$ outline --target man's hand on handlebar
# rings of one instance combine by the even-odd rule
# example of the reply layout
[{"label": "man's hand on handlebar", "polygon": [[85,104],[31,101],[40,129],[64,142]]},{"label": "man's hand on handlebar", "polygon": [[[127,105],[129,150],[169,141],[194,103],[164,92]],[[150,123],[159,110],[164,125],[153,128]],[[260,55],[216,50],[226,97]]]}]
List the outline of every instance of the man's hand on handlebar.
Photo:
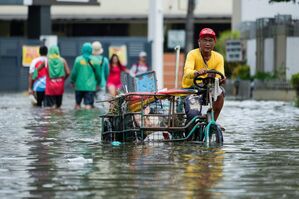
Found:
[{"label": "man's hand on handlebar", "polygon": [[226,83],[226,77],[224,75],[224,78],[220,79],[220,82],[219,82],[221,85]]},{"label": "man's hand on handlebar", "polygon": [[205,69],[200,69],[199,71],[195,71],[194,73],[194,77],[195,76],[203,75],[207,73],[207,70]]},{"label": "man's hand on handlebar", "polygon": [[[194,86],[199,87],[197,88],[201,88],[205,87],[198,82],[198,81],[202,81],[203,85],[211,81],[209,80],[214,80],[217,74],[218,75],[220,76],[219,81],[220,84],[224,84],[226,79],[226,78],[221,72],[211,69],[213,70],[209,70],[201,69],[201,70],[194,72],[194,77],[193,82]],[[203,76],[200,76],[205,74],[209,74],[205,77],[201,77]]]}]

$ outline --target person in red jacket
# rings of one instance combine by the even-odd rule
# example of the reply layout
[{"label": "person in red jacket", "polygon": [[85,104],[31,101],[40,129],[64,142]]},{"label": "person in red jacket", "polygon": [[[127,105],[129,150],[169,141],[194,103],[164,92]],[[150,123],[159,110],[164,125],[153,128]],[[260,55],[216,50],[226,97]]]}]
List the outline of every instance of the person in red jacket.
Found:
[{"label": "person in red jacket", "polygon": [[46,80],[45,101],[45,107],[60,108],[62,101],[64,90],[64,83],[70,74],[70,70],[67,63],[65,59],[60,56],[59,47],[55,45],[50,47],[48,55],[48,62],[46,76]]}]

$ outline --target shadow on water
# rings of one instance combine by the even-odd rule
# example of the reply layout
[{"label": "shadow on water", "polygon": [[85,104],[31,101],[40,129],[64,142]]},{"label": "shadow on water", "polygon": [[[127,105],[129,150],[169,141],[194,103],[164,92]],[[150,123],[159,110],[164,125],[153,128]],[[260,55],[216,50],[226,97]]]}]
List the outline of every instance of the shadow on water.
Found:
[{"label": "shadow on water", "polygon": [[289,104],[281,102],[227,101],[218,121],[227,129],[224,135],[224,146],[215,148],[207,148],[193,143],[147,143],[143,145],[126,144],[115,147],[110,144],[101,143],[100,135],[101,125],[98,117],[100,109],[73,111],[73,97],[66,98],[64,107],[61,111],[34,108],[30,107],[23,96],[10,94],[0,97],[0,137],[1,141],[0,150],[0,198],[133,198],[295,198],[299,195],[298,191],[299,163],[299,110],[294,108]]}]

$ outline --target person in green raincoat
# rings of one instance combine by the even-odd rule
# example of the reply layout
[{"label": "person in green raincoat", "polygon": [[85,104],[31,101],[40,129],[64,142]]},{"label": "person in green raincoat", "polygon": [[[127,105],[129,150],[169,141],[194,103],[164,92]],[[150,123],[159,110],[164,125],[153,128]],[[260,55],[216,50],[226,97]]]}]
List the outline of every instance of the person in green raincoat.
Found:
[{"label": "person in green raincoat", "polygon": [[80,110],[82,99],[86,109],[90,109],[94,107],[94,95],[96,90],[100,87],[101,81],[101,77],[100,62],[97,58],[92,55],[92,47],[91,43],[84,43],[81,50],[82,55],[76,57],[73,68],[71,74],[71,83],[75,90],[75,97],[76,103],[75,108]]},{"label": "person in green raincoat", "polygon": [[60,52],[58,46],[54,45],[49,48],[48,55],[48,59],[47,64],[42,65],[47,67],[46,68],[46,80],[45,101],[45,107],[49,107],[58,108],[62,105],[62,101],[64,90],[64,83],[70,73],[70,70],[67,63],[65,59],[60,56]]}]

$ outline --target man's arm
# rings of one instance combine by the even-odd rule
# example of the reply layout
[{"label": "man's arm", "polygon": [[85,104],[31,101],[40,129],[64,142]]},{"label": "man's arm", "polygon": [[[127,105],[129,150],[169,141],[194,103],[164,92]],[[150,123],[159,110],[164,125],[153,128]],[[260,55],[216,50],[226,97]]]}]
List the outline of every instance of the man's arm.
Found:
[{"label": "man's arm", "polygon": [[224,75],[225,75],[224,70],[224,60],[222,55],[219,59],[219,61],[217,65],[216,70],[220,72]]},{"label": "man's arm", "polygon": [[32,73],[29,73],[28,78],[28,92],[29,94],[33,94],[32,85],[33,87]]},{"label": "man's arm", "polygon": [[184,68],[184,78],[193,79],[196,74],[197,71],[195,69],[195,58],[193,54],[189,52],[187,56]]},{"label": "man's arm", "polygon": [[71,78],[70,76],[71,80],[71,84],[74,84],[76,82],[77,74],[77,69],[79,62],[79,61],[77,58],[74,63],[73,67],[71,71]]},{"label": "man's arm", "polygon": [[130,73],[131,75],[135,75],[137,70],[137,65],[135,64],[134,63],[130,69]]},{"label": "man's arm", "polygon": [[45,62],[41,63],[36,69],[38,71],[39,71],[43,68],[45,67]]},{"label": "man's arm", "polygon": [[65,79],[67,79],[68,78],[70,74],[70,70],[68,65],[65,59],[63,59],[64,65],[65,75]]},{"label": "man's arm", "polygon": [[[216,70],[223,74],[225,78],[220,81],[220,84],[224,84],[226,79],[225,75],[224,66],[224,59],[222,55],[221,55],[219,59],[219,61],[217,65]],[[220,75],[217,75],[218,78],[220,78]]]},{"label": "man's arm", "polygon": [[105,78],[107,81],[110,71],[109,62],[108,58],[104,57],[104,62],[103,66],[104,70]]},{"label": "man's arm", "polygon": [[32,77],[35,69],[35,65],[37,62],[37,58],[35,59],[33,59],[31,63],[29,68],[28,83],[28,92],[29,94],[33,94],[33,89],[32,91],[33,83]]},{"label": "man's arm", "polygon": [[95,69],[95,77],[97,84],[95,85],[100,86],[101,82],[101,70],[100,61],[99,63],[98,59],[94,60],[93,59],[91,63]]}]

